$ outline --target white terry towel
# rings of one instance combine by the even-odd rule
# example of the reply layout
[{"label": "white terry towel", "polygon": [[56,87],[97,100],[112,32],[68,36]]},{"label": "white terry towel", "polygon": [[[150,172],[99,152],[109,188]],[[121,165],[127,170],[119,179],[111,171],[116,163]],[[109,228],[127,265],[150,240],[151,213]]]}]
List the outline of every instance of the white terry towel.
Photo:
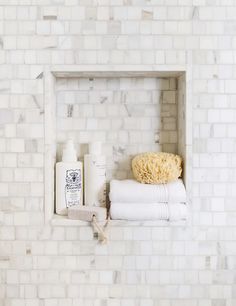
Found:
[{"label": "white terry towel", "polygon": [[186,191],[182,180],[180,179],[166,184],[156,184],[158,185],[144,184],[140,183],[135,180],[112,180],[110,183],[110,192],[109,196],[111,202],[124,203],[155,203],[159,202],[164,203],[172,202],[173,203],[177,203],[186,202]]},{"label": "white terry towel", "polygon": [[134,221],[134,220],[138,221],[153,220],[167,220],[172,221],[185,220],[187,217],[187,207],[184,203],[174,204],[160,203],[156,204],[148,203],[146,206],[141,203],[111,203],[110,212],[111,219],[116,220],[130,220]]}]

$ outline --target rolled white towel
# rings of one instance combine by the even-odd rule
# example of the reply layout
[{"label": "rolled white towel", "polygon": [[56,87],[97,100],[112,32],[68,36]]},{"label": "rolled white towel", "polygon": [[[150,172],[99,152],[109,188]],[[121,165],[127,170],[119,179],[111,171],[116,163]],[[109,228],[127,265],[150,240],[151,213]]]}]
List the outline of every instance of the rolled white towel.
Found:
[{"label": "rolled white towel", "polygon": [[112,180],[110,183],[110,192],[109,196],[111,202],[126,203],[158,203],[156,202],[166,203],[170,202],[177,203],[182,203],[186,202],[186,192],[185,187],[182,180],[180,178],[176,181],[165,184],[156,184],[158,185],[144,184],[140,183],[134,180]]},{"label": "rolled white towel", "polygon": [[182,203],[177,204],[173,203],[169,204],[165,203],[161,203],[155,204],[151,203],[147,203],[147,205],[143,205],[143,203],[111,203],[110,209],[110,213],[111,219],[118,220],[130,220],[134,221],[157,220],[168,220],[172,221],[185,220],[187,217],[187,208],[186,204]]}]

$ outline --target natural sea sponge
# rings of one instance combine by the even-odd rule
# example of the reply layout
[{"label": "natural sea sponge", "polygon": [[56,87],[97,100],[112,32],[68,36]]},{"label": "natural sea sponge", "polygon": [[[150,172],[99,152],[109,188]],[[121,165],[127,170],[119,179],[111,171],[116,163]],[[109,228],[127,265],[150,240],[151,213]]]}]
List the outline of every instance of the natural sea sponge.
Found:
[{"label": "natural sea sponge", "polygon": [[181,176],[182,170],[181,163],[182,165],[182,158],[178,155],[170,153],[160,152],[157,153],[153,152],[143,153],[138,155],[133,158],[132,163],[132,168],[133,174],[136,180],[141,183],[152,184],[162,184],[170,182],[176,180]]}]

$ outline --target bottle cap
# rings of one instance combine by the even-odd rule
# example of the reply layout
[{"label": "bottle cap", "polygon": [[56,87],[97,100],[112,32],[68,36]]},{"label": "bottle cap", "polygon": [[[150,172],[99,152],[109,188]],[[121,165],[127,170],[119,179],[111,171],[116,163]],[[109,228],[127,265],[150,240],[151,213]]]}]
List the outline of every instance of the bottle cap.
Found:
[{"label": "bottle cap", "polygon": [[102,151],[102,149],[101,142],[97,141],[98,142],[93,142],[89,143],[89,154],[100,155]]},{"label": "bottle cap", "polygon": [[63,148],[62,161],[65,162],[76,162],[77,160],[76,151],[74,147],[74,144],[72,139],[68,139],[67,143],[66,144],[64,150]]}]

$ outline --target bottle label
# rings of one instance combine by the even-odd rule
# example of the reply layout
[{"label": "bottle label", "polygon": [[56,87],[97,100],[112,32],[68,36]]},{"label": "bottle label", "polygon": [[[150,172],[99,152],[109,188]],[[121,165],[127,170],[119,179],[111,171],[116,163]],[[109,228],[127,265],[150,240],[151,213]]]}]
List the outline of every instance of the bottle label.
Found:
[{"label": "bottle label", "polygon": [[66,171],[66,178],[65,193],[66,208],[76,205],[80,205],[81,203],[81,189],[82,185],[81,178],[81,170],[79,169],[72,169]]},{"label": "bottle label", "polygon": [[85,205],[94,206],[106,207],[106,160],[104,156],[88,155],[85,158],[85,165],[84,163],[85,169]]}]

